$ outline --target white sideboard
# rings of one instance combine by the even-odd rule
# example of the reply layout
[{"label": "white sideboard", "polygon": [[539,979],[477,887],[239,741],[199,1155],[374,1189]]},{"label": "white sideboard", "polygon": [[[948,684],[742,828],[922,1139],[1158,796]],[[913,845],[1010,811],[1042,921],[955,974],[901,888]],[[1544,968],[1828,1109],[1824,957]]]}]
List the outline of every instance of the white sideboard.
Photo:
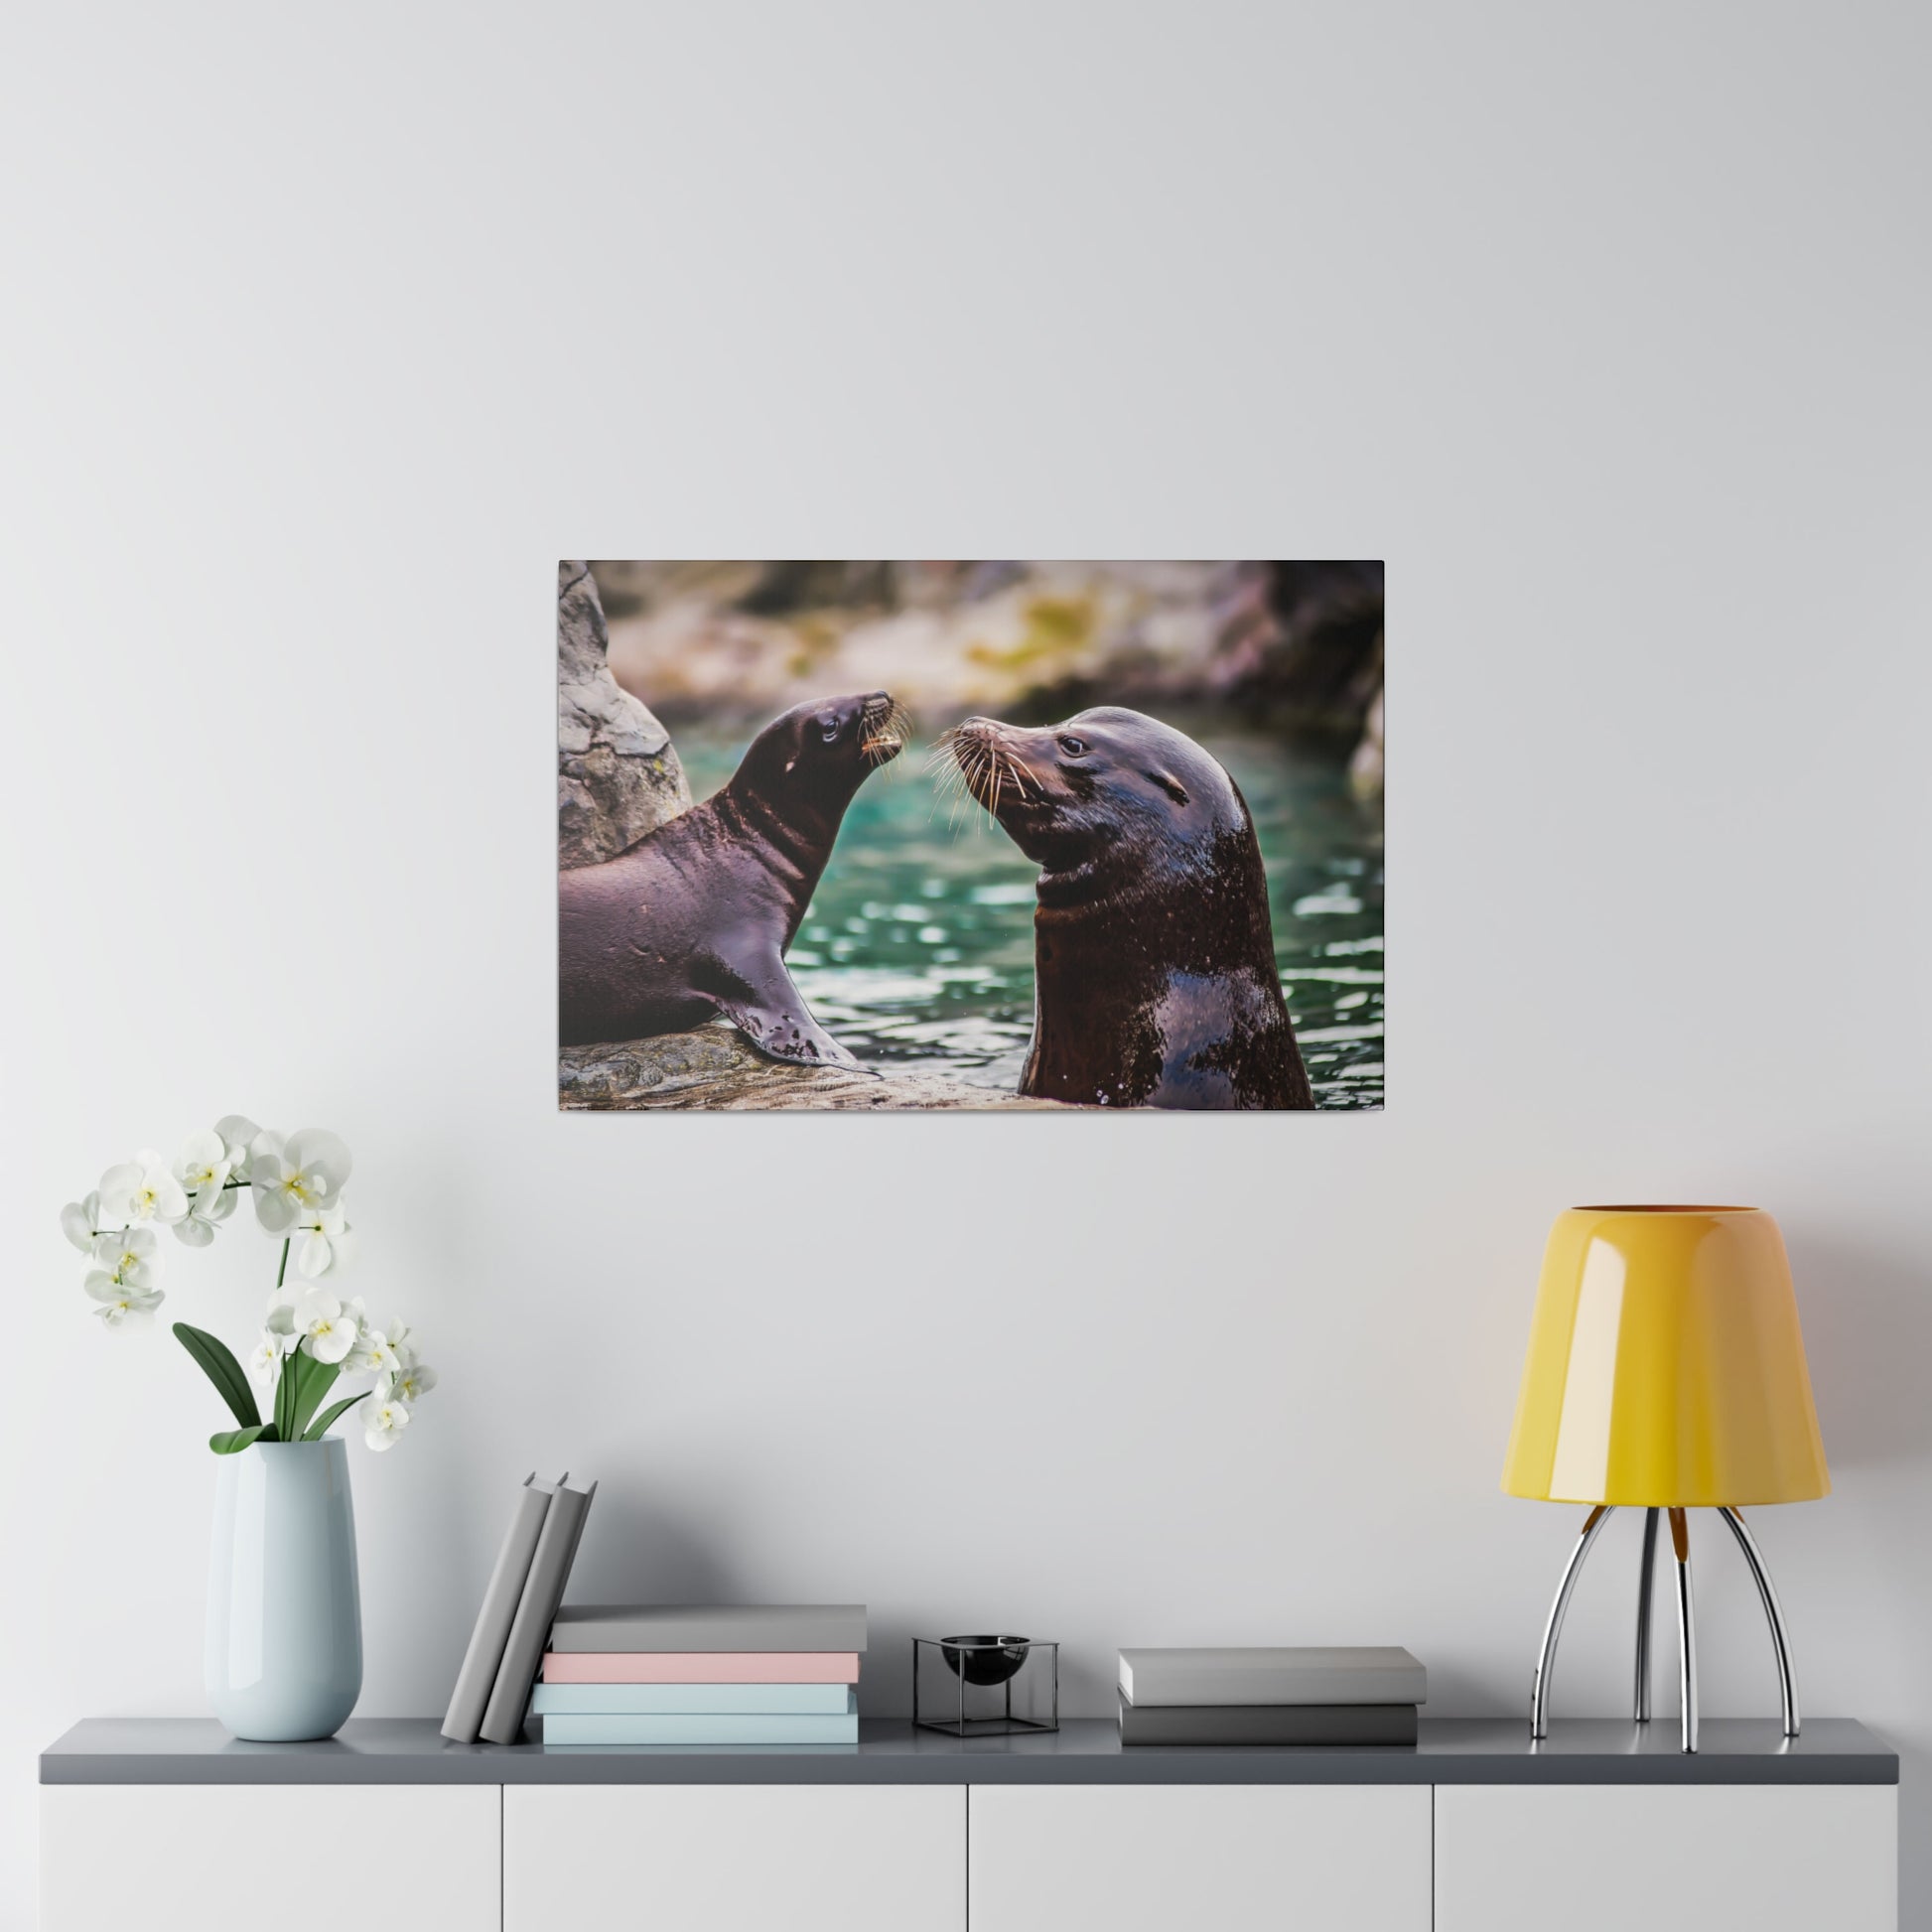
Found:
[{"label": "white sideboard", "polygon": [[48,1932],[210,1932],[211,1928],[275,1927],[280,1932],[341,1932],[373,1914],[381,1923],[462,1932],[495,1932],[499,1925],[500,1790],[491,1786],[125,1785],[53,1786],[41,1793],[41,1927]]},{"label": "white sideboard", "polygon": [[970,1794],[970,1924],[974,1932],[1058,1932],[1089,1925],[1115,1932],[1183,1932],[1190,1927],[1235,1932],[1332,1927],[1350,1932],[1430,1932],[1432,1921],[1431,1786],[997,1785],[973,1787]]},{"label": "white sideboard", "polygon": [[1575,1785],[1547,1788],[1454,1786],[1436,1792],[1436,1932],[1630,1932],[1631,1927],[1768,1932],[1894,1932],[1897,1925],[1897,1788],[1883,1785],[1626,1787]]},{"label": "white sideboard", "polygon": [[1112,1725],[1070,1724],[1054,1736],[960,1741],[872,1723],[857,1749],[614,1751],[448,1745],[430,1721],[353,1723],[329,1744],[236,1745],[208,1722],[131,1721],[80,1725],[42,1757],[42,1932],[205,1932],[208,1926],[265,1922],[280,1932],[335,1932],[360,1916],[457,1932],[1896,1932],[1896,1755],[1855,1724],[1815,1721],[1788,1746],[1774,1725],[1711,1722],[1697,1759],[1624,1725],[1570,1723],[1532,1749],[1520,1724],[1426,1724],[1418,1746],[1322,1750],[1121,1748]]},{"label": "white sideboard", "polygon": [[966,1791],[959,1786],[634,1785],[511,1786],[502,1791],[502,1932],[642,1932],[642,1928],[707,1928],[709,1932],[783,1932],[783,1928],[839,1928],[841,1932],[965,1932]]}]

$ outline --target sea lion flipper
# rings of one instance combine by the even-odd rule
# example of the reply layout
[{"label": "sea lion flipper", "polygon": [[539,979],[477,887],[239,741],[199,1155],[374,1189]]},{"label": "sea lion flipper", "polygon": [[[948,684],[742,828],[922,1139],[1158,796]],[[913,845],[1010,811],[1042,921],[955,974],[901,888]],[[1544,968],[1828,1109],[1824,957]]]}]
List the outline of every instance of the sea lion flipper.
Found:
[{"label": "sea lion flipper", "polygon": [[832,1064],[856,1069],[860,1066],[855,1056],[816,1023],[795,987],[781,958],[774,956],[757,976],[757,984],[717,998],[718,1010],[761,1052],[774,1059],[802,1065]]}]

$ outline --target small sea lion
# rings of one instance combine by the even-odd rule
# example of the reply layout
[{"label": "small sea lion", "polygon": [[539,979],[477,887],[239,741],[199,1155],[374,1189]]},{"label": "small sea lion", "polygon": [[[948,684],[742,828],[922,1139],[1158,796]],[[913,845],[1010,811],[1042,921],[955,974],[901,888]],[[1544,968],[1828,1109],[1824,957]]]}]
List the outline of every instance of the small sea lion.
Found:
[{"label": "small sea lion", "polygon": [[560,873],[560,1041],[565,1045],[625,1040],[687,1030],[723,1015],[762,1053],[785,1062],[857,1064],[853,1055],[819,1027],[790,978],[784,958],[829,858],[846,809],[867,775],[902,752],[909,720],[890,694],[883,691],[798,705],[759,731],[730,781],[712,797],[660,826],[609,861]]},{"label": "small sea lion", "polygon": [[1041,870],[1035,889],[1035,1025],[1020,1092],[1073,1103],[1188,1109],[1310,1109],[1315,1105],[1278,980],[1263,862],[1249,812],[1238,787],[1215,759],[1182,733],[1133,710],[1103,706],[1037,731],[971,717],[942,740],[968,791]]}]

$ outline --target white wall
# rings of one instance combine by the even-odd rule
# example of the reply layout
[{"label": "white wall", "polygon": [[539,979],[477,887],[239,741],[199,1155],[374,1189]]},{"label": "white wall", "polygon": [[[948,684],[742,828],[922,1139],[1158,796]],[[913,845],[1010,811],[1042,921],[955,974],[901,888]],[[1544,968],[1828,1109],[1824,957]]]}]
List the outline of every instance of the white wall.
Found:
[{"label": "white wall", "polygon": [[[0,68],[0,435],[6,1254],[0,1921],[30,1919],[34,1751],[85,1714],[198,1712],[212,1398],[167,1336],[99,1333],[55,1215],[112,1158],[235,1108],[350,1141],[366,1295],[424,1327],[445,1380],[398,1454],[356,1459],[371,1714],[440,1709],[513,1483],[534,1464],[601,1476],[582,1588],[870,1601],[880,1710],[897,1704],[908,1632],[999,1624],[1065,1640],[1071,1710],[1102,1713],[1118,1643],[1277,1637],[1406,1641],[1430,1664],[1436,1712],[1515,1714],[1573,1515],[1496,1493],[1541,1240],[1556,1208],[1590,1197],[1749,1197],[1778,1211],[1793,1251],[1837,1494],[1763,1521],[1812,1712],[1863,1717],[1906,1751],[1908,1916],[1932,1914],[1932,1590],[1925,712],[1932,464],[1924,10],[1872,5],[1576,9],[897,8],[52,8],[13,18]],[[559,1118],[552,1099],[553,563],[559,555],[855,554],[1385,555],[1394,592],[1392,1104],[1381,1117],[1197,1120]],[[1769,1712],[1769,1652],[1737,1561],[1701,1525],[1708,1711]],[[1581,1593],[1558,1710],[1622,1708],[1633,1531],[1623,1525]],[[249,1231],[172,1259],[170,1311],[245,1335],[273,1253]]]}]

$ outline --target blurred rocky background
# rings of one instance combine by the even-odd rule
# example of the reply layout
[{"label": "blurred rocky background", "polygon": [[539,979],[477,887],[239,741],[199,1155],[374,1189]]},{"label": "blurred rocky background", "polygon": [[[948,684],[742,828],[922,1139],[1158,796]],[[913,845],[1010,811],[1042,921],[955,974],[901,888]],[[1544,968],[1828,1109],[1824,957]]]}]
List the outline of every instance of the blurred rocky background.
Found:
[{"label": "blurred rocky background", "polygon": [[910,705],[926,734],[976,710],[1022,722],[1048,722],[1095,703],[1227,710],[1254,727],[1329,744],[1364,794],[1381,790],[1384,568],[1380,561],[1167,562],[855,561],[687,562],[592,560],[616,681],[674,729],[685,719],[759,718],[826,692],[889,688]]}]

